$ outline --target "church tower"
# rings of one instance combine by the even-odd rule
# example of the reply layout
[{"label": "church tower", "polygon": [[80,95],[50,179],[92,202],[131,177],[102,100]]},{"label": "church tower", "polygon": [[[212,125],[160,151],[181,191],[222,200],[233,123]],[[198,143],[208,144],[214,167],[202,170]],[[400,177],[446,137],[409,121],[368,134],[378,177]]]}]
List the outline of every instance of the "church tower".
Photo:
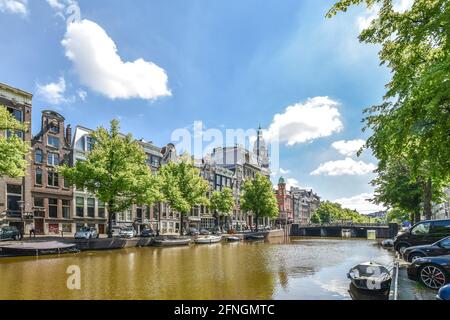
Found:
[{"label": "church tower", "polygon": [[254,153],[256,154],[259,165],[264,168],[269,168],[269,152],[265,141],[263,137],[263,131],[260,125],[257,134],[257,139],[254,146]]}]

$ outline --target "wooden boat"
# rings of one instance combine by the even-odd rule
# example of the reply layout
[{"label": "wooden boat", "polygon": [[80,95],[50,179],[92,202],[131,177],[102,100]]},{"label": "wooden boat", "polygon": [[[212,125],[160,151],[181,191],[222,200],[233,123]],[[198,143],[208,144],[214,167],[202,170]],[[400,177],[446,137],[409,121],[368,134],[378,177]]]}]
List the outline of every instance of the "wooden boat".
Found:
[{"label": "wooden boat", "polygon": [[221,242],[222,238],[221,236],[209,235],[205,236],[202,236],[195,239],[194,242],[197,244],[209,244]]},{"label": "wooden boat", "polygon": [[237,242],[241,241],[241,238],[232,236],[226,238],[228,242]]},{"label": "wooden boat", "polygon": [[191,239],[189,238],[155,238],[152,244],[155,246],[178,246],[189,245],[191,241]]},{"label": "wooden boat", "polygon": [[390,271],[383,265],[371,262],[368,262],[359,264],[351,269],[347,275],[356,288],[363,290],[366,290],[374,292],[378,292],[388,290],[390,289],[392,279]]},{"label": "wooden boat", "polygon": [[258,241],[265,240],[265,236],[264,235],[250,234],[249,235],[245,235],[244,238],[246,240],[254,241]]}]

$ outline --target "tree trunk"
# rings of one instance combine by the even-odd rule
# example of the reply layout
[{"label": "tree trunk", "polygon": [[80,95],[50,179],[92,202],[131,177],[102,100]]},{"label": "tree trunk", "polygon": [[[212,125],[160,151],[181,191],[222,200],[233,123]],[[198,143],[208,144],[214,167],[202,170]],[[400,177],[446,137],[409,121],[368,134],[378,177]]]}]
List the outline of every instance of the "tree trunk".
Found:
[{"label": "tree trunk", "polygon": [[431,220],[432,216],[432,183],[431,178],[428,178],[428,179],[424,186],[424,214],[426,218],[426,220]]},{"label": "tree trunk", "polygon": [[113,237],[112,232],[112,228],[113,218],[115,215],[115,213],[113,212],[108,211],[108,238],[112,239],[111,238]]},{"label": "tree trunk", "polygon": [[161,219],[161,204],[158,204],[158,214],[157,229],[157,236],[160,236]]},{"label": "tree trunk", "polygon": [[183,215],[184,214],[180,213],[180,236],[183,236]]},{"label": "tree trunk", "polygon": [[414,224],[420,222],[421,218],[420,210],[421,209],[417,208],[414,213],[414,219],[412,219],[412,223]]},{"label": "tree trunk", "polygon": [[256,223],[255,222],[256,226],[256,231],[260,230],[259,229],[258,224],[259,220],[258,222],[259,218],[258,220],[258,215],[255,215]]}]

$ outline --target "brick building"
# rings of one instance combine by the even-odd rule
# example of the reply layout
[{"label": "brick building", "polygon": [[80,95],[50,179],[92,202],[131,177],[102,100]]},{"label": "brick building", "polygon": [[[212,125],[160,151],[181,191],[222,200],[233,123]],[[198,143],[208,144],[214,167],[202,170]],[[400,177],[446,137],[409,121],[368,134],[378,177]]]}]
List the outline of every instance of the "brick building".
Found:
[{"label": "brick building", "polygon": [[[33,220],[32,215],[31,184],[31,166],[28,166],[25,178],[13,179],[6,177],[0,177],[0,225],[4,224],[8,224],[16,227],[23,232],[26,226],[31,225]],[[27,142],[31,143],[32,99],[32,94],[5,84],[0,83],[0,105],[5,107],[17,120],[28,124],[29,129],[25,132],[0,132],[0,135],[5,135],[16,134],[20,136]],[[31,163],[30,159],[27,157],[28,163]]]},{"label": "brick building", "polygon": [[34,136],[32,140],[31,175],[32,185],[31,189],[34,217],[35,230],[37,234],[58,234],[62,231],[66,233],[74,233],[72,214],[72,206],[73,192],[72,188],[56,170],[58,165],[66,164],[70,165],[71,141],[72,137],[70,125],[66,127],[64,117],[58,113],[50,110],[44,110],[41,116],[41,125],[39,133]]}]

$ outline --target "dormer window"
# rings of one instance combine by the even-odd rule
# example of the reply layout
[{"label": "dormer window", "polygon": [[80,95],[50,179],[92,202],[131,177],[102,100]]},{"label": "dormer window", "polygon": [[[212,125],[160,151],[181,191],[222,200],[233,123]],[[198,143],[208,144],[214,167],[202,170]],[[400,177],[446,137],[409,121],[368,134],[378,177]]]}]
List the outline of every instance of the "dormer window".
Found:
[{"label": "dormer window", "polygon": [[60,133],[59,132],[59,126],[57,122],[53,121],[49,123],[49,132],[56,134]]},{"label": "dormer window", "polygon": [[87,152],[91,152],[93,150],[94,146],[94,139],[92,137],[88,136],[86,136],[86,150]]}]

